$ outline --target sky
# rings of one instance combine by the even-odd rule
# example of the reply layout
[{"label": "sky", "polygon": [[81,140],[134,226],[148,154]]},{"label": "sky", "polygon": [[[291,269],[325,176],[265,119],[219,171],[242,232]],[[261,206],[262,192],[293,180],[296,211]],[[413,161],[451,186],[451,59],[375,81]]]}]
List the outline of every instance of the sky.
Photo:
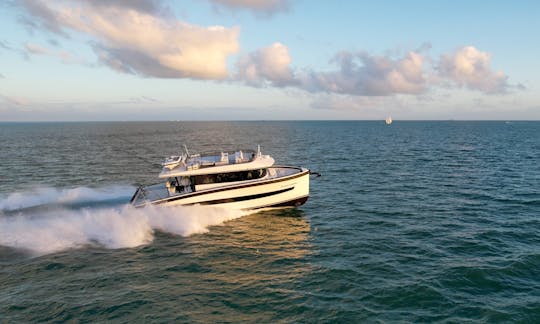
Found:
[{"label": "sky", "polygon": [[391,115],[394,120],[540,120],[540,29],[540,1],[478,1],[412,0],[408,1],[236,0],[19,0],[0,0],[0,121],[195,120],[379,120]]}]

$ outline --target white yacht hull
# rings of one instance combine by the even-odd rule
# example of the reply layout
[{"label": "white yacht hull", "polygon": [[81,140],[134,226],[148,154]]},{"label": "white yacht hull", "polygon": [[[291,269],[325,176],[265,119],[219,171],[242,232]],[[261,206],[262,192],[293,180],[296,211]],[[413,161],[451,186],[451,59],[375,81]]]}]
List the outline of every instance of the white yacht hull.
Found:
[{"label": "white yacht hull", "polygon": [[291,175],[271,178],[253,182],[238,184],[203,190],[172,196],[148,202],[135,206],[140,207],[148,203],[156,205],[165,206],[194,205],[195,204],[216,206],[226,208],[249,210],[267,208],[273,208],[296,207],[302,205],[307,201],[309,194],[309,169],[297,168],[298,172]]}]

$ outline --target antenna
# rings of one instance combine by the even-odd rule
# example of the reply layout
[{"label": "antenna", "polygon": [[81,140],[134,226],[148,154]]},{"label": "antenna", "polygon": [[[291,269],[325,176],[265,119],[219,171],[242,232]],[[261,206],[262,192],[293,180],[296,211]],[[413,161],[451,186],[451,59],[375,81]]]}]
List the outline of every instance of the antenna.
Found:
[{"label": "antenna", "polygon": [[190,157],[190,154],[186,145],[184,143],[183,145],[184,149],[187,155],[187,157]]}]

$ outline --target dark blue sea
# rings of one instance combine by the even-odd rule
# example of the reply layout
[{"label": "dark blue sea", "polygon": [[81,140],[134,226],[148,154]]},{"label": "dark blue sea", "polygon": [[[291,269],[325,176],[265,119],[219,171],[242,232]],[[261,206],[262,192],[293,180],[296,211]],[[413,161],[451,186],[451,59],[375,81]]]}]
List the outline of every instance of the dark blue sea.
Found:
[{"label": "dark blue sea", "polygon": [[[99,122],[77,123],[0,123],[0,322],[226,322],[239,323],[342,322],[540,322],[540,122],[395,121],[389,127],[382,121],[347,121],[254,122]],[[302,165],[323,175],[312,179],[310,199],[301,208],[250,213],[197,206],[135,210],[126,205],[138,185],[156,182],[163,157],[179,152],[183,143],[193,152],[261,147],[263,153],[272,155],[278,164]]]}]

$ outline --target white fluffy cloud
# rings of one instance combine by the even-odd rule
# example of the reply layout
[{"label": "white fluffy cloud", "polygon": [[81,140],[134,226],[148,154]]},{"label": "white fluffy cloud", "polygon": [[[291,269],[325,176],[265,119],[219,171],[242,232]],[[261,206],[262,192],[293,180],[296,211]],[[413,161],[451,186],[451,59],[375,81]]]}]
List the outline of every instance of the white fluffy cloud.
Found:
[{"label": "white fluffy cloud", "polygon": [[[237,79],[255,87],[266,86],[282,87],[291,86],[313,93],[329,93],[356,96],[389,96],[401,94],[420,95],[443,84],[453,87],[465,87],[488,94],[505,93],[508,89],[517,87],[509,84],[505,73],[492,71],[490,64],[490,55],[471,46],[464,47],[453,53],[444,54],[437,63],[427,56],[422,49],[411,51],[399,57],[392,56],[372,55],[365,52],[340,52],[330,61],[339,67],[333,71],[295,70],[292,66],[288,48],[280,43],[275,43],[270,46],[260,49],[241,58],[238,63]],[[518,84],[517,88],[524,88]]]},{"label": "white fluffy cloud", "polygon": [[426,86],[426,78],[424,74],[424,59],[420,53],[410,52],[400,59],[394,59],[383,56],[373,56],[366,53],[357,53],[343,52],[335,56],[333,61],[339,65],[340,69],[336,71],[326,72],[311,72],[301,77],[303,86],[307,91],[316,92],[320,91],[363,96],[379,96],[390,95],[399,93],[416,94],[423,92]]},{"label": "white fluffy cloud", "polygon": [[268,47],[260,49],[239,59],[237,66],[238,70],[237,78],[245,82],[250,85],[260,87],[258,86],[269,85],[280,87],[291,85],[295,83],[294,76],[290,66],[291,60],[288,49],[285,45],[277,42]]},{"label": "white fluffy cloud", "polygon": [[466,87],[473,90],[478,90],[487,93],[505,93],[509,87],[507,80],[509,78],[502,72],[496,72],[492,70],[490,65],[491,57],[489,53],[480,51],[472,46],[466,46],[452,53],[442,55],[438,66],[438,70],[441,77],[450,81],[461,87]]},{"label": "white fluffy cloud", "polygon": [[288,48],[280,43],[275,43],[270,46],[260,49],[241,58],[238,63],[238,71],[237,78],[252,86],[273,86],[277,87],[294,86],[310,92],[321,92],[345,94],[361,96],[382,96],[400,93],[417,94],[425,90],[426,84],[426,78],[424,74],[424,58],[416,52],[410,52],[401,59],[393,59],[382,56],[372,56],[365,53],[356,53],[341,52],[331,61],[339,65],[339,70],[328,72],[320,72],[314,71],[295,73],[291,66],[291,59]]},{"label": "white fluffy cloud", "polygon": [[[472,46],[463,47],[452,53],[442,55],[435,64],[423,50],[411,51],[400,56],[374,55],[364,52],[341,52],[330,62],[338,67],[333,70],[321,71],[310,69],[294,69],[288,46],[278,42],[244,55],[237,60],[237,72],[229,73],[226,60],[239,51],[239,27],[197,26],[175,19],[161,0],[120,0],[116,1],[98,0],[21,0],[20,4],[25,8],[28,15],[26,23],[33,28],[42,28],[67,36],[79,33],[90,37],[90,43],[101,63],[118,71],[152,77],[207,79],[212,80],[233,79],[255,87],[292,87],[313,93],[329,93],[356,96],[390,96],[398,94],[418,95],[440,85],[435,79],[454,87],[464,87],[489,94],[506,92],[513,87],[504,73],[492,71],[490,54],[481,51]],[[217,5],[269,13],[282,10],[290,4],[290,0],[208,0]],[[33,44],[27,44],[22,55],[50,55],[59,57],[66,63],[70,63],[69,53],[49,49]],[[0,42],[0,48],[11,49],[4,44]]]},{"label": "white fluffy cloud", "polygon": [[239,47],[238,42],[239,27],[227,28],[220,26],[202,27],[148,13],[156,9],[156,5],[150,5],[143,1],[112,3],[88,0],[67,2],[47,2],[40,0],[24,2],[29,12],[42,20],[41,25],[56,32],[75,31],[90,35],[94,41],[94,48],[101,62],[120,71],[158,77],[211,79],[224,79],[228,75],[226,60],[228,56],[237,52]]}]

